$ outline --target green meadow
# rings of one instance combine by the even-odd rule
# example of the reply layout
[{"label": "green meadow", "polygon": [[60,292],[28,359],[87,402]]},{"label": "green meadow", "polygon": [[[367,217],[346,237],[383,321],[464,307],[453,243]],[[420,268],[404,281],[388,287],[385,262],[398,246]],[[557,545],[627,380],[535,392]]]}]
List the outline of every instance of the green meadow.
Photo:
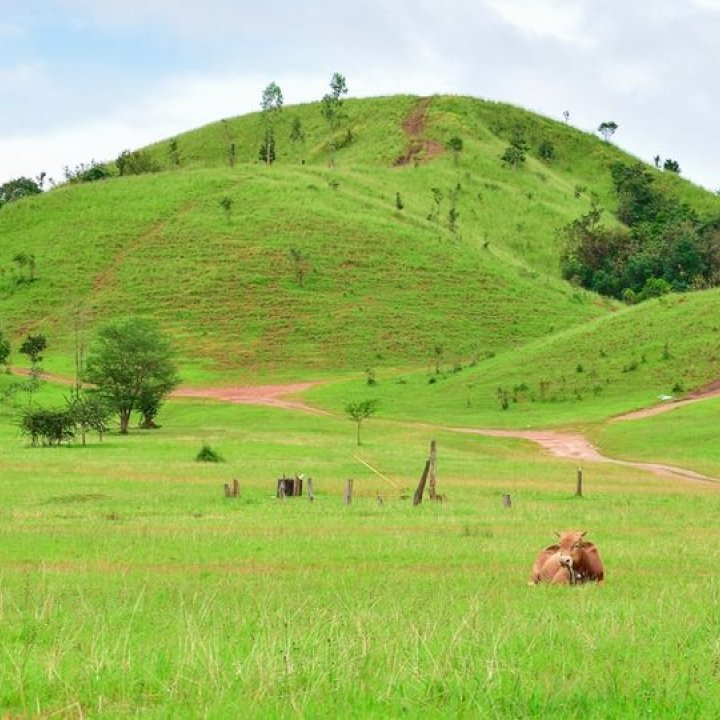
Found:
[{"label": "green meadow", "polygon": [[[720,659],[719,585],[715,573],[720,498],[716,486],[673,481],[610,465],[585,465],[585,498],[574,498],[574,464],[549,458],[528,443],[462,435],[373,418],[366,423],[360,449],[347,419],[205,402],[171,402],[165,410],[162,430],[56,449],[29,449],[6,420],[2,426],[3,499],[0,552],[0,616],[1,620],[0,708],[22,716],[57,717],[534,717],[715,716],[720,710],[717,676]],[[534,554],[553,539],[552,529],[587,528],[599,546],[608,572],[604,587],[527,587]],[[404,496],[415,487],[431,437],[439,446],[438,488],[449,499],[416,507]],[[312,475],[317,498],[274,499],[275,478],[296,471]],[[224,455],[225,464],[201,464],[193,460],[203,441]],[[355,479],[355,501],[347,508],[341,494],[346,477]],[[237,477],[241,497],[226,500],[221,486]],[[383,471],[382,479],[356,460],[355,455]],[[511,493],[513,508],[503,509],[501,494]]]},{"label": "green meadow", "polygon": [[[171,397],[159,412],[160,429],[89,437],[87,445],[32,448],[17,426],[26,405],[61,406],[68,387],[46,382],[32,398],[22,391],[0,404],[0,716],[50,718],[567,718],[720,717],[720,461],[715,398],[641,420],[618,421],[615,416],[698,390],[717,380],[720,360],[720,293],[710,289],[625,306],[560,280],[558,230],[587,211],[596,192],[611,225],[616,204],[608,167],[635,160],[599,138],[516,107],[466,97],[399,97],[347,101],[349,135],[339,135],[335,169],[327,168],[327,133],[316,103],[284,109],[276,127],[278,159],[270,168],[257,161],[263,126],[260,114],[229,119],[177,136],[178,163],[169,155],[169,138],[146,149],[160,172],[60,187],[0,208],[0,328],[16,348],[28,332],[47,335],[44,369],[70,378],[76,341],[89,346],[102,322],[134,315],[154,318],[175,342],[183,385],[194,388],[313,381],[300,399],[323,414]],[[548,429],[582,432],[608,457],[673,464],[719,479],[707,482],[673,479],[609,462],[583,462],[584,497],[575,497],[577,462],[552,456],[528,441],[458,433],[465,428]],[[533,559],[559,530],[586,529],[602,554],[607,578],[604,586],[527,587]],[[671,173],[657,173],[656,183],[708,219],[718,214],[718,198]],[[438,488],[444,502],[411,503],[432,439],[438,442]],[[315,497],[275,498],[277,477],[299,473],[313,478]],[[530,146],[524,168],[504,168],[499,158],[519,123]],[[363,399],[378,400],[378,412],[362,423],[360,446],[345,405]],[[17,253],[34,254],[37,276],[17,283]],[[195,457],[205,443],[222,456],[223,463],[198,462]],[[411,137],[402,122],[423,106],[423,122]],[[556,147],[553,162],[541,161],[536,148],[545,140]],[[225,498],[222,485],[238,479],[239,498]],[[302,142],[288,139],[296,118],[305,132]],[[342,491],[354,479],[354,502],[345,506]],[[452,201],[460,217],[454,229],[447,220]],[[464,140],[461,153],[446,148],[454,136]],[[0,393],[19,378],[1,374]],[[25,362],[15,350],[12,367]]]}]

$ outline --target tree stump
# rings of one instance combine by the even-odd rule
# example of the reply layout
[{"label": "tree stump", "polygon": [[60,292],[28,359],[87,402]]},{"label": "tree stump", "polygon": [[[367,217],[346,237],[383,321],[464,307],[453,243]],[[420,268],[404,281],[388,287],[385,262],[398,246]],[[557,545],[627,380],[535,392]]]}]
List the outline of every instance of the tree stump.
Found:
[{"label": "tree stump", "polygon": [[345,505],[350,505],[352,502],[353,483],[353,479],[347,479],[346,482],[344,494],[344,501]]}]

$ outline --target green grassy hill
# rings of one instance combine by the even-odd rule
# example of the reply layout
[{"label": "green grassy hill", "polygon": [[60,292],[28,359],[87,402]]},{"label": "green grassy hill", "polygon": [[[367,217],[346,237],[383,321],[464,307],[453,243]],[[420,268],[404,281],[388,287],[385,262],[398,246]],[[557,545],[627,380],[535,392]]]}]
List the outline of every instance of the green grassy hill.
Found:
[{"label": "green grassy hill", "polygon": [[[259,113],[223,121],[177,137],[178,165],[166,140],[148,149],[163,171],[59,188],[9,205],[0,210],[0,266],[5,267],[0,314],[4,327],[16,340],[29,331],[44,332],[49,338],[48,368],[68,370],[76,322],[88,332],[105,319],[132,314],[155,316],[178,340],[187,377],[245,376],[256,371],[277,375],[426,365],[440,347],[446,362],[460,363],[517,347],[612,313],[617,306],[559,280],[557,229],[587,210],[592,190],[612,209],[608,164],[620,159],[631,160],[615,147],[565,125],[510,106],[461,97],[396,97],[347,101],[348,123],[337,135],[336,169],[327,169],[327,134],[317,103],[284,109],[276,128],[277,162],[268,168],[256,159],[264,131]],[[717,209],[717,198],[671,174],[658,174],[658,180],[705,214]],[[515,126],[522,124],[530,147],[528,162],[517,171],[503,167],[499,159]],[[22,252],[35,254],[36,280],[15,286],[10,280],[13,256]],[[539,160],[537,148],[542,139],[553,143],[556,157],[550,164]],[[295,143],[288,138],[294,119],[300,119],[305,140]],[[464,150],[456,155],[444,149],[448,138],[461,136]],[[459,220],[453,232],[448,217],[454,193]],[[443,197],[434,218],[434,188]],[[227,154],[231,143],[235,148],[232,168]]]}]

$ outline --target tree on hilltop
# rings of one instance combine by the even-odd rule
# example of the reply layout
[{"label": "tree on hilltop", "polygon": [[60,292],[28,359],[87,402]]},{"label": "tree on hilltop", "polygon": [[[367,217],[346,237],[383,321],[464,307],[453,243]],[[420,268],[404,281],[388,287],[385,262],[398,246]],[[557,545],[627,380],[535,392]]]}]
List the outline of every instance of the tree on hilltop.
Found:
[{"label": "tree on hilltop", "polygon": [[600,124],[598,128],[598,131],[603,137],[606,142],[609,142],[610,138],[614,135],[619,126],[615,121],[611,120],[609,121],[605,121]]},{"label": "tree on hilltop", "polygon": [[274,128],[275,122],[282,110],[283,104],[283,97],[281,89],[274,81],[267,85],[262,94],[261,101],[261,107],[264,126],[264,139],[259,152],[259,157],[269,166],[275,159],[275,137]]},{"label": "tree on hilltop", "polygon": [[334,135],[341,126],[343,121],[347,119],[347,115],[343,108],[343,96],[347,94],[348,90],[345,77],[342,74],[335,72],[332,77],[330,83],[331,92],[324,95],[321,102],[321,113],[327,124],[328,130],[328,164],[330,168],[334,167],[334,162],[335,142]]}]

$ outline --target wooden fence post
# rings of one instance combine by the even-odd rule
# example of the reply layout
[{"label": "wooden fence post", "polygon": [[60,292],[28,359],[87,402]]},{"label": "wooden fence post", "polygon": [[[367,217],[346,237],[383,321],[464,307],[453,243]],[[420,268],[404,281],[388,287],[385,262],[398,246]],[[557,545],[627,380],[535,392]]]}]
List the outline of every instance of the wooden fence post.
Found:
[{"label": "wooden fence post", "polygon": [[378,506],[381,507],[383,506],[384,502],[382,497],[379,492],[376,495],[376,501]]},{"label": "wooden fence post", "polygon": [[433,501],[437,499],[436,488],[436,462],[437,454],[436,441],[432,439],[430,446],[429,465],[429,473],[428,477],[429,485],[429,498]]},{"label": "wooden fence post", "polygon": [[427,460],[425,466],[425,467],[418,485],[413,497],[413,505],[416,506],[421,504],[425,486],[429,472],[430,466],[430,460]]},{"label": "wooden fence post", "polygon": [[285,479],[283,475],[283,478],[278,479],[277,492],[277,497],[282,500],[284,500],[286,496],[285,487]]},{"label": "wooden fence post", "polygon": [[512,503],[510,494],[503,494],[503,507],[506,508],[510,508],[512,507]]},{"label": "wooden fence post", "polygon": [[582,484],[583,486],[583,475],[582,468],[578,467],[577,470],[577,483],[575,497],[582,497],[583,495]]},{"label": "wooden fence post", "polygon": [[237,479],[233,479],[232,493],[232,497],[238,497],[239,495],[239,482]]},{"label": "wooden fence post", "polygon": [[314,502],[314,499],[313,482],[311,477],[308,477],[307,482],[307,492],[308,498],[310,502]]},{"label": "wooden fence post", "polygon": [[224,485],[224,489],[225,497],[227,498],[231,497],[231,489],[229,485],[230,484],[225,483]]},{"label": "wooden fence post", "polygon": [[347,479],[346,482],[344,494],[344,501],[345,505],[350,505],[352,502],[353,483],[353,479]]}]

